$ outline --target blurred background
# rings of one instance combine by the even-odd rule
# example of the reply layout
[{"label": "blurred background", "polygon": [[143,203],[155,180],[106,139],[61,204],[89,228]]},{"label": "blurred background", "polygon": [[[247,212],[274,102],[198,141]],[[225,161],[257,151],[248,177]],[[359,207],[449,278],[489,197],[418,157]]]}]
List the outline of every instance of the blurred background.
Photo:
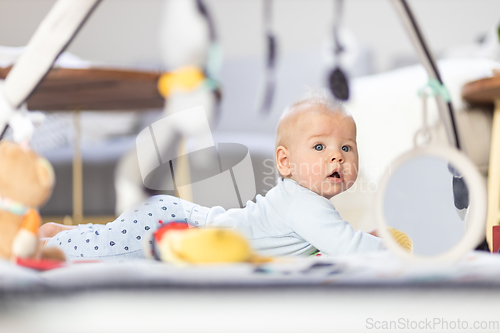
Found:
[{"label": "blurred background", "polygon": [[[67,50],[82,58],[96,63],[157,69],[162,67],[158,35],[163,0],[104,0],[71,44]],[[489,30],[499,22],[500,2],[493,0],[409,0],[410,4],[433,51],[438,58],[450,50],[481,42]],[[417,61],[411,45],[390,2],[386,0],[346,0],[344,6],[343,23],[355,36],[359,43],[366,47],[371,57],[371,67],[366,74],[382,72]],[[274,13],[276,22],[275,26],[280,46],[280,56],[319,52],[323,46],[330,31],[333,17],[333,0],[276,0]],[[253,0],[206,0],[207,4],[214,18],[226,60],[261,58],[265,50],[262,28],[262,2]],[[51,0],[0,0],[0,43],[5,46],[24,46],[55,1]]]},{"label": "blurred background", "polygon": [[[212,15],[224,58],[220,75],[223,94],[219,120],[212,125],[215,142],[233,142],[245,144],[249,149],[253,160],[257,192],[264,195],[274,184],[274,131],[282,110],[309,87],[326,87],[326,78],[333,63],[332,48],[332,23],[335,3],[331,0],[274,0],[273,23],[278,43],[276,93],[270,115],[265,117],[257,113],[262,98],[266,52],[263,22],[263,2],[254,0],[207,0],[206,4]],[[420,107],[416,94],[418,87],[426,83],[426,77],[408,37],[391,3],[386,0],[348,0],[344,2],[341,37],[346,50],[340,62],[351,79],[352,97],[347,106],[357,121],[361,166],[366,165],[358,184],[366,190],[357,188],[356,206],[347,194],[339,209],[344,218],[358,227],[368,229],[372,223],[363,221],[359,202],[371,203],[372,196],[363,197],[359,192],[376,192],[367,189],[371,182],[376,187],[377,178],[393,157],[410,147],[414,131],[418,126]],[[496,30],[500,19],[500,0],[409,0],[410,4],[431,50],[444,68],[444,80],[453,75],[450,89],[458,110],[465,107],[459,99],[459,87],[467,81],[487,75],[500,59]],[[66,51],[76,56],[65,58],[73,64],[163,72],[159,33],[164,0],[103,0]],[[114,215],[131,203],[115,192],[116,183],[128,180],[137,183],[137,170],[131,167],[125,156],[133,150],[137,133],[159,117],[163,110],[143,110],[134,112],[82,112],[82,145],[84,169],[84,215]],[[52,198],[40,212],[48,216],[71,214],[72,115],[66,113],[52,113],[33,138],[33,146],[54,164],[58,181]],[[0,66],[7,66],[23,49],[36,29],[55,1],[51,0],[0,0]],[[480,131],[488,135],[488,113],[480,121]],[[487,165],[487,157],[479,156],[475,162],[479,165]],[[381,134],[396,128],[392,136]],[[382,137],[379,141],[372,139],[377,132]],[[489,142],[489,136],[482,141]]]}]

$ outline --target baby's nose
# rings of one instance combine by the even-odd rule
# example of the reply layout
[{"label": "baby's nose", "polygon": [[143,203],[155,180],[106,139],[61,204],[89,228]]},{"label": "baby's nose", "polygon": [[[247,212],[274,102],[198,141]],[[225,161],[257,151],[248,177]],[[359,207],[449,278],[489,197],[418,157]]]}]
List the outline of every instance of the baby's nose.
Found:
[{"label": "baby's nose", "polygon": [[332,156],[331,161],[334,162],[343,163],[344,161],[343,157],[341,153],[337,151],[335,151]]}]

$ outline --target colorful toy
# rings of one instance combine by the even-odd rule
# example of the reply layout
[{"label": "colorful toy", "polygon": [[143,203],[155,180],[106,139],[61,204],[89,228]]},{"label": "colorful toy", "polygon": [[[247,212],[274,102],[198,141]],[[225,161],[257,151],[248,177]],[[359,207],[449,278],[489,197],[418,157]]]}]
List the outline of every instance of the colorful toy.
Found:
[{"label": "colorful toy", "polygon": [[157,260],[171,263],[184,264],[204,264],[215,263],[260,262],[270,261],[270,259],[260,257],[253,253],[247,240],[238,233],[230,229],[212,228],[189,228],[188,224],[184,222],[171,222],[160,227],[157,231],[153,233],[151,245],[147,243],[146,253],[148,253]]},{"label": "colorful toy", "polygon": [[[40,249],[37,232],[41,222],[37,209],[47,201],[51,194],[55,180],[53,169],[49,162],[27,147],[8,141],[0,141],[0,258],[17,260],[40,259],[43,255]],[[59,253],[54,253],[54,248],[47,251],[48,257],[64,260],[64,256]]]},{"label": "colorful toy", "polygon": [[178,69],[170,73],[163,74],[160,78],[158,82],[158,89],[161,95],[166,98],[174,91],[190,91],[198,87],[205,79],[204,73],[198,68],[193,66],[186,66]]},{"label": "colorful toy", "polygon": [[413,244],[411,238],[405,233],[399,230],[389,227],[388,229],[392,236],[401,247],[410,253],[414,252],[413,251]]},{"label": "colorful toy", "polygon": [[500,225],[496,225],[492,227],[492,252],[495,253],[500,253]]}]

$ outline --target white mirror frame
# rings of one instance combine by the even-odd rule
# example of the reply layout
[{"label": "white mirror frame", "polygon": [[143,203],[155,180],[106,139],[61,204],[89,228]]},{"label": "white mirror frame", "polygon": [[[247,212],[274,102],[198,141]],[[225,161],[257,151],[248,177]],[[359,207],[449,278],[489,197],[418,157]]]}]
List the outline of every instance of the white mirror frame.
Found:
[{"label": "white mirror frame", "polygon": [[[395,160],[381,178],[376,199],[376,212],[378,231],[385,244],[388,249],[406,261],[415,262],[435,263],[452,262],[460,259],[468,252],[474,249],[481,242],[485,235],[486,220],[487,214],[487,195],[486,182],[484,178],[477,170],[476,166],[470,161],[466,155],[454,148],[436,147],[429,147],[418,147],[404,154]],[[469,192],[469,199],[468,224],[465,234],[458,243],[448,250],[440,254],[432,256],[423,256],[410,253],[405,250],[396,242],[387,229],[388,226],[384,217],[384,198],[392,173],[408,162],[420,156],[433,156],[445,159],[449,163],[462,175]]]}]

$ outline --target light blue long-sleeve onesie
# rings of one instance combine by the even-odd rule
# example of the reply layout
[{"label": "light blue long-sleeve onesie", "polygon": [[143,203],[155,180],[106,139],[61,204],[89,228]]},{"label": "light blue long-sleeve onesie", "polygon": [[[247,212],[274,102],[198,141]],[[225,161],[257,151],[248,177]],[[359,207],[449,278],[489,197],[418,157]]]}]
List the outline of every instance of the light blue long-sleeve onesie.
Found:
[{"label": "light blue long-sleeve onesie", "polygon": [[258,195],[255,203],[249,201],[244,209],[231,209],[225,211],[220,207],[213,207],[208,214],[206,225],[212,226],[233,228],[243,233],[251,242],[253,248],[263,255],[287,255],[312,254],[318,249],[327,254],[334,255],[358,252],[364,252],[381,249],[383,244],[379,238],[360,231],[355,232],[350,224],[342,219],[331,201],[300,185],[293,180],[280,178],[277,185],[267,193],[265,197]]},{"label": "light blue long-sleeve onesie", "polygon": [[185,221],[194,227],[219,227],[232,228],[242,233],[250,242],[255,251],[263,255],[275,256],[282,255],[309,255],[319,249],[324,253],[332,255],[378,250],[382,248],[381,239],[359,231],[355,232],[350,224],[342,219],[331,201],[301,186],[293,180],[280,178],[277,185],[264,196],[257,195],[256,202],[248,201],[245,208],[238,208],[226,210],[218,206],[209,209],[175,197],[162,195],[149,198],[146,202],[139,206],[126,211],[114,221],[104,225],[82,225],[76,229],[62,232],[53,237],[46,246],[59,246],[65,253],[69,260],[84,259],[115,260],[125,260],[143,257],[144,239],[148,239],[150,233],[163,223],[171,221]]}]

